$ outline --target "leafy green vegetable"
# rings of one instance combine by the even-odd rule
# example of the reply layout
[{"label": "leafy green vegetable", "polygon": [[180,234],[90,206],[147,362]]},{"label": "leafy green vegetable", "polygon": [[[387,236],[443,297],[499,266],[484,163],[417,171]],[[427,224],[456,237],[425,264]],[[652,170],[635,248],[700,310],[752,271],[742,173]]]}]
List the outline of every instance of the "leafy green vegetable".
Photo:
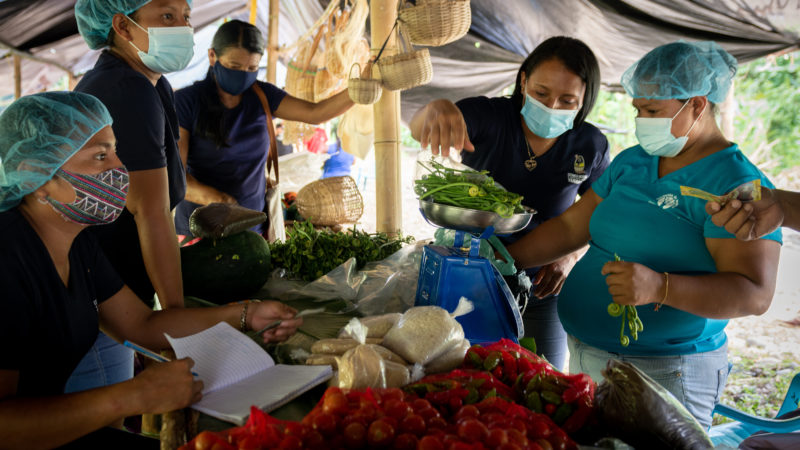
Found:
[{"label": "leafy green vegetable", "polygon": [[430,173],[415,181],[415,192],[422,199],[429,198],[436,203],[445,204],[463,208],[497,212],[501,217],[508,218],[514,214],[524,212],[521,202],[523,197],[517,194],[509,192],[498,186],[492,178],[488,176],[488,171],[461,170],[449,168],[434,161],[418,164],[427,169]]},{"label": "leafy green vegetable", "polygon": [[274,267],[283,267],[296,276],[306,281],[312,281],[322,276],[354,256],[357,261],[357,268],[361,269],[367,262],[381,260],[398,251],[402,245],[413,241],[413,236],[401,237],[392,240],[386,233],[370,234],[353,228],[343,232],[320,231],[314,228],[310,221],[296,222],[291,229],[287,230],[287,241],[269,244]]}]

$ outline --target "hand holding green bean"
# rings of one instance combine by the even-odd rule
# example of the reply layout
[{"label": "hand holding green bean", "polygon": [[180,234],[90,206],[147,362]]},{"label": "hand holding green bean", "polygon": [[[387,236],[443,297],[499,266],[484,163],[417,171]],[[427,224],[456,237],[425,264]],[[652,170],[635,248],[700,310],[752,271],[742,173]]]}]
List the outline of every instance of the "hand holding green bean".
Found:
[{"label": "hand holding green bean", "polygon": [[[638,333],[643,330],[643,324],[638,316],[638,312],[635,305],[623,305],[613,302],[608,305],[607,310],[608,314],[613,317],[622,317],[620,333],[620,342],[623,347],[627,347],[630,343],[630,338],[625,333],[625,326],[627,322],[631,337],[635,340],[638,340]],[[615,252],[615,261],[622,261]]]}]

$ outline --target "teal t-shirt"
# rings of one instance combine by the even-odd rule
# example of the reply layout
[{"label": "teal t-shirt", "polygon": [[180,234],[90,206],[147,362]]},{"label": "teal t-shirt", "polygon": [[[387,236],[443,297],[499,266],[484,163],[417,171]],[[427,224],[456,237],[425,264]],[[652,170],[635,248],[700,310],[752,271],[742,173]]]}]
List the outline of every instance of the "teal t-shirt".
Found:
[{"label": "teal t-shirt", "polygon": [[[731,234],[713,224],[705,209],[706,200],[681,195],[680,186],[694,187],[716,195],[723,195],[745,182],[759,178],[764,186],[773,187],[772,183],[738,149],[736,144],[658,179],[658,158],[650,156],[638,145],[621,152],[591,187],[603,200],[593,212],[590,223],[591,247],[570,273],[561,292],[558,308],[559,316],[566,331],[585,343],[609,352],[633,355],[678,355],[710,351],[719,348],[726,340],[724,329],[728,321],[708,319],[666,306],[656,312],[651,304],[636,307],[645,329],[627,347],[622,347],[619,340],[621,318],[609,316],[607,306],[612,301],[601,268],[617,254],[623,260],[642,264],[656,271],[683,274],[704,274],[716,272],[716,265],[705,244],[704,238],[734,238]],[[781,231],[777,230],[763,238],[781,242]]]}]

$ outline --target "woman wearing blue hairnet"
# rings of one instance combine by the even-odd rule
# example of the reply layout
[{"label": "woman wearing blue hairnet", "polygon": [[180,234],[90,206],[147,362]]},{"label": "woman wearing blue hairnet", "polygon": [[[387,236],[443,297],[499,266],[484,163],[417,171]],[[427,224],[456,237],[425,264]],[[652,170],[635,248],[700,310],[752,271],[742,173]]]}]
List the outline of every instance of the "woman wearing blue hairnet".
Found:
[{"label": "woman wearing blue hairnet", "polygon": [[[713,114],[714,104],[724,100],[736,70],[736,60],[714,42],[676,42],[653,49],[625,73],[621,80],[637,111],[636,134],[640,144],[620,153],[605,172],[575,205],[509,247],[510,253],[524,266],[542,264],[589,243],[589,250],[570,272],[560,295],[559,316],[570,338],[570,372],[585,372],[598,382],[609,358],[630,361],[674,394],[703,426],[711,426],[711,412],[724,387],[728,372],[726,326],[728,319],[765,312],[770,305],[775,286],[781,239],[779,230],[753,242],[743,242],[713,223],[704,210],[706,200],[682,195],[682,187],[692,187],[720,196],[753,179],[771,187],[769,180],[720,132]],[[623,317],[609,315],[620,305],[636,306],[642,329],[623,312]]]},{"label": "woman wearing blue hairnet", "polygon": [[[161,308],[183,307],[183,292],[179,253],[171,211],[184,197],[186,182],[177,146],[178,130],[172,87],[162,74],[183,69],[193,56],[193,33],[189,21],[191,0],[78,0],[75,5],[75,15],[80,33],[91,49],[105,48],[94,67],[84,75],[74,90],[91,94],[104,102],[114,120],[113,130],[119,142],[117,150],[120,159],[130,173],[130,190],[126,206],[117,222],[93,230],[113,267],[131,289],[150,306],[156,292]],[[133,376],[133,354],[101,333],[96,344],[87,355],[68,384],[68,391],[75,391],[123,380]]]},{"label": "woman wearing blue hairnet", "polygon": [[[126,339],[155,350],[170,348],[163,334],[186,336],[224,321],[238,328],[260,328],[276,319],[284,319],[278,330],[263,334],[264,341],[283,340],[294,332],[302,319],[292,319],[297,311],[275,301],[213,308],[177,309],[155,312],[141,302],[110,265],[92,233],[81,232],[89,227],[113,223],[120,215],[129,192],[128,174],[115,153],[116,142],[108,111],[95,97],[76,92],[50,92],[23,97],[10,105],[0,117],[0,232],[11,239],[0,240],[0,283],[2,287],[0,329],[0,448],[50,448],[59,446],[132,415],[167,412],[187,406],[200,398],[203,381],[194,379],[190,371],[193,361],[186,359],[151,366],[130,381],[71,394],[63,393],[67,378],[96,339],[98,326],[119,341]],[[77,442],[72,448],[118,448],[115,439],[134,439],[128,434],[108,429],[88,441]]]},{"label": "woman wearing blue hairnet", "polygon": [[[455,103],[445,99],[435,100],[419,110],[410,123],[411,134],[425,147],[430,143],[433,152],[448,155],[451,146],[461,153],[463,163],[477,170],[488,170],[494,179],[510,191],[523,195],[523,204],[538,211],[526,229],[503,241],[512,242],[548,219],[560,214],[575,202],[576,196],[584,194],[609,164],[609,147],[607,139],[597,128],[585,121],[593,107],[600,87],[600,70],[595,56],[589,47],[580,40],[564,36],[546,39],[532,51],[519,68],[512,97],[475,97],[463,99]],[[524,296],[531,295],[523,312],[525,335],[535,339],[538,354],[543,355],[558,368],[563,367],[567,353],[567,336],[558,319],[557,311],[558,295],[566,276],[581,254],[582,250],[526,271],[535,285]]]}]

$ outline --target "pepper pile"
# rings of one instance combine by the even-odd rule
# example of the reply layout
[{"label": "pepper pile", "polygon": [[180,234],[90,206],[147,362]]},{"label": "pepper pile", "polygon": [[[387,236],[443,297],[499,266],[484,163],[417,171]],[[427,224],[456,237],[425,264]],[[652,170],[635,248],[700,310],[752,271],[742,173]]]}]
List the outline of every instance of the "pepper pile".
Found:
[{"label": "pepper pile", "polygon": [[513,401],[514,393],[508,386],[489,373],[483,371],[466,369],[457,369],[450,372],[426,376],[417,382],[403,387],[405,391],[415,394],[429,401],[441,411],[454,413],[464,405],[477,403],[486,399],[496,397],[509,401]]},{"label": "pepper pile", "polygon": [[596,385],[588,375],[581,373],[573,375],[567,375],[558,371],[542,358],[507,339],[503,339],[485,347],[473,344],[465,356],[464,367],[488,371],[511,388],[514,401],[538,413],[544,413],[550,417],[568,433],[577,432],[587,423],[593,412],[593,402]]},{"label": "pepper pile", "polygon": [[541,450],[546,449],[574,449],[578,446],[545,415],[535,413],[521,406],[497,397],[489,398],[475,404],[462,406],[451,414],[443,415],[427,400],[397,389],[342,390],[332,386],[325,393],[321,401],[300,423],[279,421],[254,408],[246,425],[220,433],[203,432],[182,450],[208,448],[220,450],[282,448],[335,449],[386,448],[418,450],[445,449],[461,450],[497,448]]},{"label": "pepper pile", "polygon": [[306,281],[315,280],[337,267],[353,256],[357,261],[357,268],[361,269],[367,262],[382,260],[399,250],[403,244],[414,241],[411,236],[392,239],[385,233],[370,234],[359,230],[354,227],[344,232],[321,231],[314,228],[310,221],[295,222],[292,228],[287,230],[287,240],[270,244],[270,253],[274,267],[283,267],[296,276]]},{"label": "pepper pile", "polygon": [[521,204],[523,196],[509,192],[498,186],[492,178],[488,176],[488,171],[461,170],[449,168],[434,161],[419,164],[431,172],[415,182],[415,192],[421,200],[428,198],[436,203],[445,204],[463,208],[488,211],[492,211],[505,218],[510,218],[513,214],[525,212]]}]

